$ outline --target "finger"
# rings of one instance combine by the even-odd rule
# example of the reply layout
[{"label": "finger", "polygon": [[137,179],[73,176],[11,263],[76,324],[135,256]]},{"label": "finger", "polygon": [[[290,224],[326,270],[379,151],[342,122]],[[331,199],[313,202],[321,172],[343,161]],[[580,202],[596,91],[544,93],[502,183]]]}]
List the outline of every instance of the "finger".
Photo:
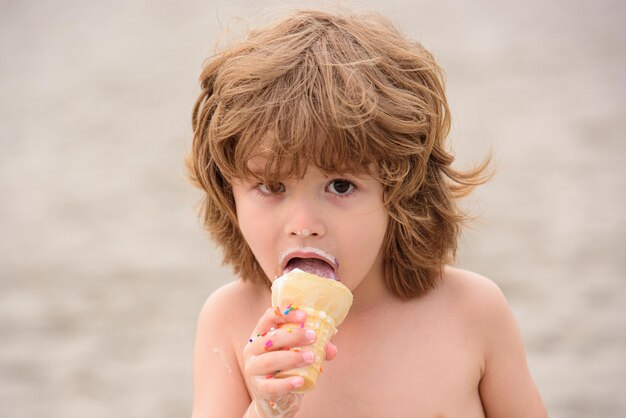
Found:
[{"label": "finger", "polygon": [[312,351],[299,350],[297,351],[280,351],[270,352],[251,358],[246,365],[246,374],[256,376],[266,377],[271,376],[280,371],[289,370],[297,368],[305,367],[313,363],[315,355]]},{"label": "finger", "polygon": [[336,356],[338,351],[336,346],[331,342],[329,342],[326,348],[326,360],[329,361],[333,360]]},{"label": "finger", "polygon": [[269,331],[249,339],[248,343],[244,349],[244,356],[257,356],[264,353],[281,350],[289,349],[292,347],[306,346],[312,344],[316,338],[316,334],[313,330],[302,328],[298,324],[286,323],[279,329]]},{"label": "finger", "polygon": [[303,378],[299,376],[284,378],[262,377],[258,377],[256,381],[256,390],[257,394],[264,398],[277,399],[303,386],[304,382]]},{"label": "finger", "polygon": [[259,320],[252,334],[254,336],[260,335],[267,332],[273,328],[276,329],[286,323],[292,323],[299,324],[304,323],[307,314],[303,311],[294,309],[290,306],[288,307],[273,307],[266,310]]}]

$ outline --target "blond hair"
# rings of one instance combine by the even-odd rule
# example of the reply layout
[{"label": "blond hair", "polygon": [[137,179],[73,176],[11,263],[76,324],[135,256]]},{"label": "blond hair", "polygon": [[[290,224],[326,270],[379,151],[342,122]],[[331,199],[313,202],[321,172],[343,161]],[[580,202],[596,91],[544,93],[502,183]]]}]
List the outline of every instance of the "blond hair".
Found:
[{"label": "blond hair", "polygon": [[[242,42],[214,56],[206,63],[200,76],[201,92],[193,110],[193,147],[187,161],[190,178],[206,192],[201,209],[205,225],[224,253],[224,259],[243,280],[259,280],[270,284],[238,229],[236,211],[230,183],[233,179],[260,177],[265,184],[275,184],[284,176],[302,176],[309,163],[328,173],[364,173],[375,177],[384,187],[384,203],[390,218],[383,246],[386,284],[395,295],[406,298],[422,295],[435,286],[443,266],[454,260],[461,223],[466,219],[458,208],[457,200],[486,179],[484,174],[488,160],[473,170],[462,172],[451,167],[454,158],[445,148],[444,142],[450,127],[450,116],[444,89],[443,73],[431,54],[418,43],[407,40],[387,21],[378,15],[344,16],[315,11],[300,11],[274,24],[251,33]],[[257,155],[266,156],[265,173],[252,173],[247,163]]]}]

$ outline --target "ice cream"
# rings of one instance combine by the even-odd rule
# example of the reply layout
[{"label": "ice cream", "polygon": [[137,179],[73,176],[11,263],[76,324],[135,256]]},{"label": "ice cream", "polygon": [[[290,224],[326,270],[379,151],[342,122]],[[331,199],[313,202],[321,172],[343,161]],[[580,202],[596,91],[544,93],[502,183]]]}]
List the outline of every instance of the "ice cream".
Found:
[{"label": "ice cream", "polygon": [[336,280],[320,277],[303,271],[299,269],[295,269],[275,280],[272,285],[272,305],[283,307],[291,306],[307,313],[304,328],[316,330],[316,340],[314,344],[294,349],[309,350],[315,353],[314,363],[309,366],[277,373],[275,377],[303,376],[304,384],[297,392],[304,392],[314,388],[318,377],[322,370],[321,365],[325,358],[326,347],[331,337],[336,333],[336,329],[344,320],[352,304],[353,297],[349,289],[344,285]]}]

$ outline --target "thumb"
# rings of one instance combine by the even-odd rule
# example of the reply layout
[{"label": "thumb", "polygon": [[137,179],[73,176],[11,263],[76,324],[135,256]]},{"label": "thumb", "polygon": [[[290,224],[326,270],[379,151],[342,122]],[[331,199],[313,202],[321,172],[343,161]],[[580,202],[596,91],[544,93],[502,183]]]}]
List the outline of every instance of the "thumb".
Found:
[{"label": "thumb", "polygon": [[326,360],[329,361],[333,360],[336,356],[338,351],[336,346],[331,342],[329,342],[326,348]]}]

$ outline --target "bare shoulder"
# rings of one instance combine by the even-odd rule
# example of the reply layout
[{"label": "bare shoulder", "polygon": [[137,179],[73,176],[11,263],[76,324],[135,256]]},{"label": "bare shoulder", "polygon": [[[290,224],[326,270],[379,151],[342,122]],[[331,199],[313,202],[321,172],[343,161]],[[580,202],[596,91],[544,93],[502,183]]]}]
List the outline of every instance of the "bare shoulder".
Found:
[{"label": "bare shoulder", "polygon": [[498,317],[511,315],[505,296],[501,290],[495,282],[479,274],[469,271],[453,267],[446,267],[444,271],[442,282],[438,290],[448,301],[453,307],[462,311],[464,316],[468,317],[477,326],[484,326],[489,324]]},{"label": "bare shoulder", "polygon": [[248,406],[250,401],[245,382],[242,376],[238,355],[244,335],[252,329],[251,325],[257,320],[266,298],[267,290],[263,285],[238,280],[220,287],[208,297],[202,308],[198,319],[193,360],[193,389],[194,393],[193,418],[209,416],[217,410],[224,412],[224,416],[241,416]]},{"label": "bare shoulder", "polygon": [[232,345],[232,349],[237,350],[238,340],[242,339],[242,334],[250,331],[262,313],[269,305],[269,292],[266,287],[261,284],[236,280],[218,288],[208,297],[201,309],[198,320],[197,335],[222,339],[223,343]]},{"label": "bare shoulder", "polygon": [[[477,273],[453,267],[446,267],[440,291],[445,294],[448,301],[449,309],[455,310],[466,319],[466,323],[471,326],[473,334],[481,342],[483,355],[487,361],[497,337],[504,335],[517,335],[517,325],[504,294],[495,282]],[[515,338],[515,344],[521,346],[521,338]]]},{"label": "bare shoulder", "polygon": [[547,415],[541,399],[528,368],[524,346],[515,319],[501,290],[493,281],[478,274],[451,267],[446,269],[442,283],[441,290],[459,311],[463,311],[475,337],[480,341],[483,363],[483,371],[479,389],[482,402],[488,417],[543,417]]},{"label": "bare shoulder", "polygon": [[447,266],[444,271],[443,284],[457,296],[471,298],[481,295],[485,295],[489,297],[503,298],[502,293],[497,285],[491,280],[479,274],[466,270],[450,266]]},{"label": "bare shoulder", "polygon": [[[261,306],[267,297],[268,291],[263,285],[251,282],[245,282],[241,280],[236,280],[222,286],[217,289],[208,297],[203,306],[200,315],[200,320],[209,320],[216,317],[221,318],[227,313],[237,311],[239,314],[234,316],[241,319],[241,314],[253,310],[254,307]],[[247,309],[238,309],[244,307]]]}]

